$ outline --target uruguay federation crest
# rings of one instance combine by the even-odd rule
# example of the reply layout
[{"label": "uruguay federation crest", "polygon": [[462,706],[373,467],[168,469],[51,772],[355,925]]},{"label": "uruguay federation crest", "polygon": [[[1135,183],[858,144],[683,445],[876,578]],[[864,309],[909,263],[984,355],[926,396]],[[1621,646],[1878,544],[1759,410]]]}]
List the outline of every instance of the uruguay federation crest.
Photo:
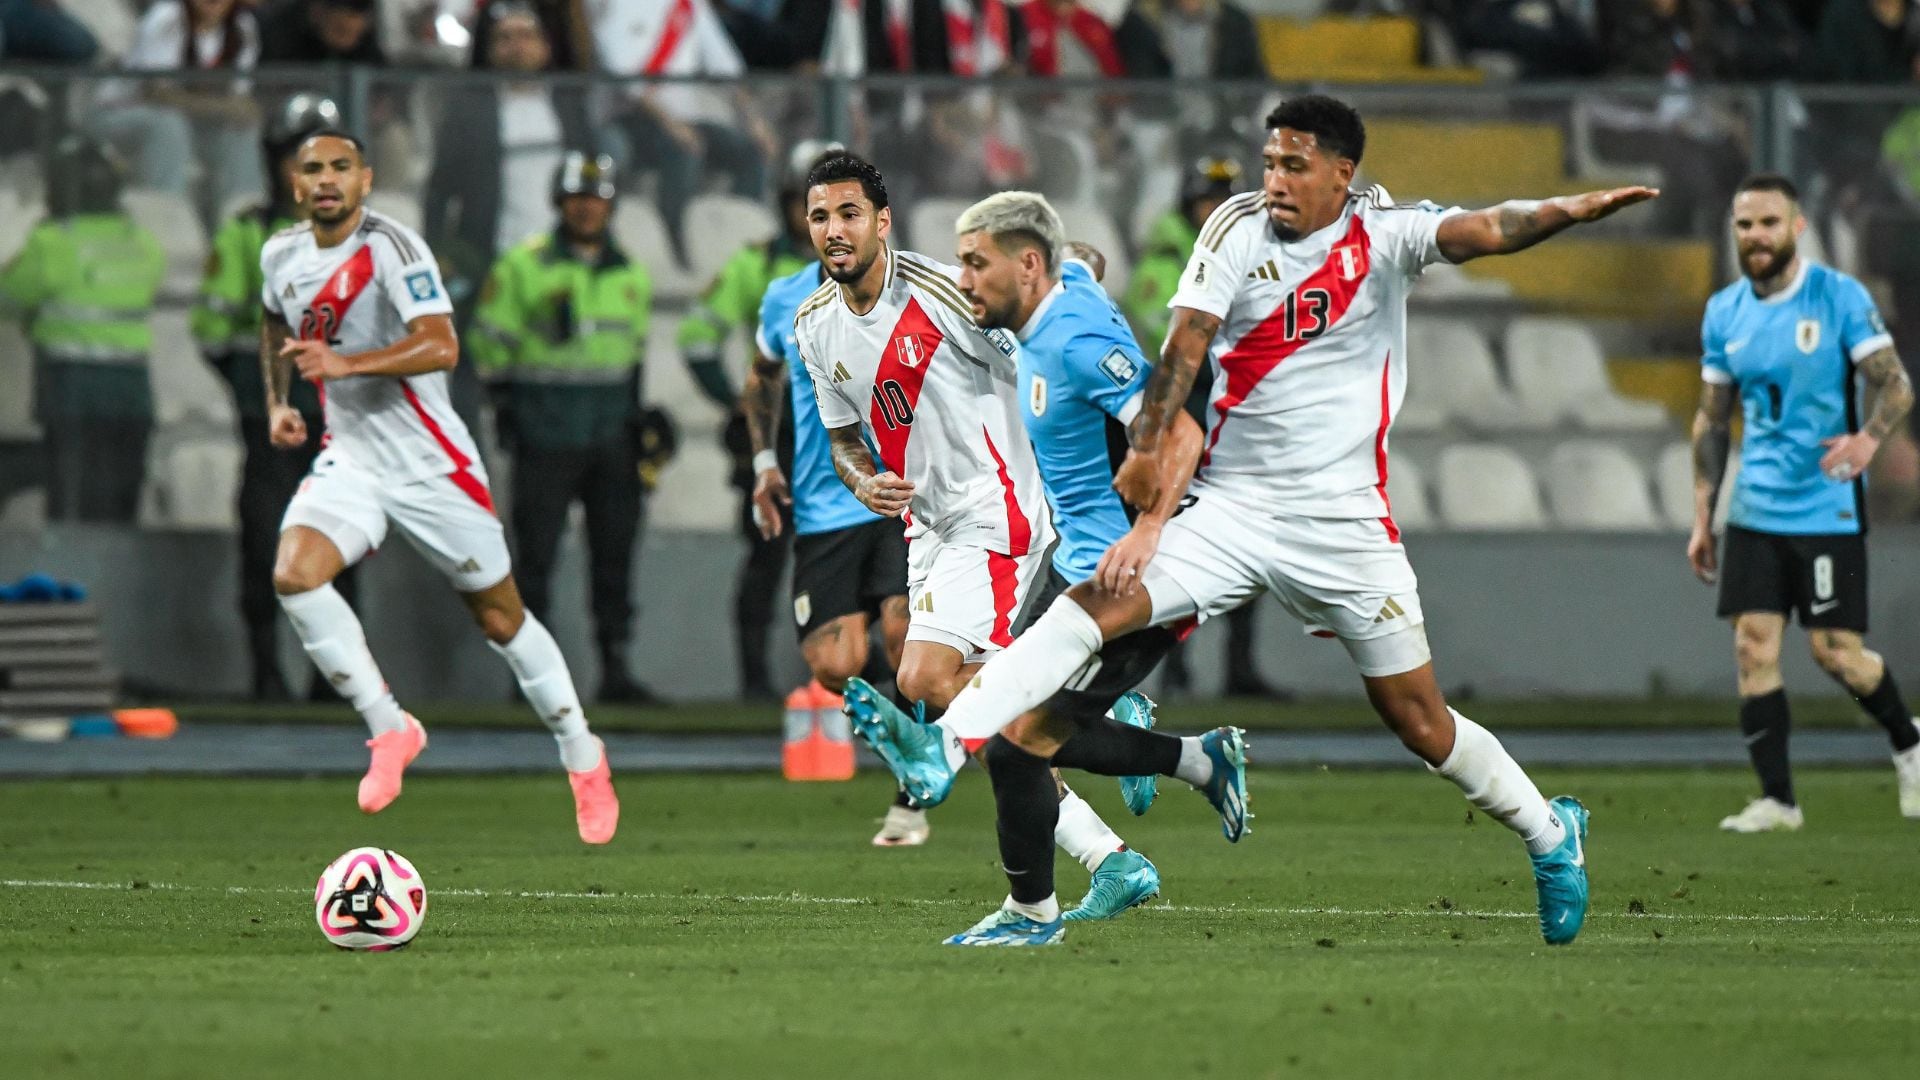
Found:
[{"label": "uruguay federation crest", "polygon": [[802,592],[793,599],[793,610],[796,624],[801,627],[808,625],[811,615],[811,605],[810,592]]},{"label": "uruguay federation crest", "polygon": [[1031,379],[1030,402],[1030,411],[1036,418],[1044,415],[1047,407],[1047,384],[1044,377],[1036,375]]},{"label": "uruguay federation crest", "polygon": [[1801,319],[1796,326],[1796,345],[1803,354],[1811,354],[1819,347],[1821,335],[1821,329],[1819,321],[1815,319]]},{"label": "uruguay federation crest", "polygon": [[917,367],[925,360],[920,340],[914,336],[908,336],[895,339],[896,356],[901,365],[909,369]]}]

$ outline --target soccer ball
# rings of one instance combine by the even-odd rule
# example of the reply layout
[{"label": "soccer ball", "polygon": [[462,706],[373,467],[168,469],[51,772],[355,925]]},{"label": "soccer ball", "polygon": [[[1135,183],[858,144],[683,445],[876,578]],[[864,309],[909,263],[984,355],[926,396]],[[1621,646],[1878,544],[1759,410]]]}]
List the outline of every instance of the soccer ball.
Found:
[{"label": "soccer ball", "polygon": [[360,847],[345,852],[324,869],[316,885],[315,910],[319,927],[329,942],[345,950],[387,951],[404,946],[416,936],[427,914],[427,899],[423,879],[411,863],[394,851],[373,847]]}]

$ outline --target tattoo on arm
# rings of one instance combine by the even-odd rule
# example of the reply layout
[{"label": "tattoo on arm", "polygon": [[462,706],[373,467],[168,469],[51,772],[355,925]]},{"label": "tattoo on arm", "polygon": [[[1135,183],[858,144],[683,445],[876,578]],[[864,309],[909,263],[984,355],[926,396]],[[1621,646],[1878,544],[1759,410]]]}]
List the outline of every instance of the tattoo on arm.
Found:
[{"label": "tattoo on arm", "polygon": [[1172,427],[1176,417],[1184,408],[1200,365],[1205,362],[1210,345],[1221,324],[1218,317],[1190,308],[1178,308],[1174,314],[1174,321],[1166,341],[1160,363],[1156,365],[1143,389],[1142,408],[1130,426],[1130,438],[1133,448],[1143,453],[1155,452],[1161,439]]},{"label": "tattoo on arm", "polygon": [[787,386],[788,374],[785,364],[758,355],[748,371],[740,398],[753,449],[755,453],[776,447],[781,416],[781,400]]},{"label": "tattoo on arm", "polygon": [[1732,383],[1703,383],[1700,404],[1693,425],[1692,438],[1695,484],[1695,506],[1697,515],[1704,514],[1710,521],[1723,482],[1731,448],[1731,418],[1736,389]]},{"label": "tattoo on arm", "polygon": [[1442,221],[1437,230],[1436,239],[1443,255],[1450,261],[1458,263],[1482,256],[1508,254],[1524,250],[1575,224],[1575,220],[1558,198],[1538,201],[1515,200],[1477,211],[1454,215]]},{"label": "tattoo on arm", "polygon": [[1856,365],[1866,384],[1867,398],[1867,419],[1862,430],[1877,440],[1884,441],[1896,431],[1913,405],[1914,390],[1910,379],[1894,349],[1890,346],[1877,350]]},{"label": "tattoo on arm", "polygon": [[837,474],[850,491],[857,491],[863,479],[876,475],[872,455],[861,435],[861,426],[856,423],[829,430],[832,460]]},{"label": "tattoo on arm", "polygon": [[280,317],[270,312],[263,312],[260,359],[269,412],[275,407],[287,405],[293,366],[292,362],[280,356],[281,347],[292,337],[291,327]]}]

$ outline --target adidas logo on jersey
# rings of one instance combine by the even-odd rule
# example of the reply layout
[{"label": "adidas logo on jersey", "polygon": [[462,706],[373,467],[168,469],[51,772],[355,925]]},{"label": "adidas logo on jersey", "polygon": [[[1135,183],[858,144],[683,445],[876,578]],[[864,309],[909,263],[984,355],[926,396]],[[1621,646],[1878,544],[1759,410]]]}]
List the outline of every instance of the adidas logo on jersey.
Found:
[{"label": "adidas logo on jersey", "polygon": [[461,573],[476,573],[480,571],[481,567],[474,558],[469,557],[457,566],[457,571]]},{"label": "adidas logo on jersey", "polygon": [[842,362],[836,362],[832,374],[832,381],[836,383],[851,381],[851,376],[848,370]]},{"label": "adidas logo on jersey", "polygon": [[913,605],[914,610],[930,613],[934,612],[933,600],[930,591],[921,596]]},{"label": "adidas logo on jersey", "polygon": [[291,300],[296,298],[295,289],[290,281],[283,289],[282,298]]},{"label": "adidas logo on jersey", "polygon": [[1275,262],[1270,260],[1258,267],[1247,275],[1248,279],[1256,279],[1274,281],[1280,281],[1280,273]]},{"label": "adidas logo on jersey", "polygon": [[1376,624],[1386,622],[1396,618],[1404,617],[1406,613],[1396,600],[1390,597],[1385,602],[1381,610],[1372,621]]}]

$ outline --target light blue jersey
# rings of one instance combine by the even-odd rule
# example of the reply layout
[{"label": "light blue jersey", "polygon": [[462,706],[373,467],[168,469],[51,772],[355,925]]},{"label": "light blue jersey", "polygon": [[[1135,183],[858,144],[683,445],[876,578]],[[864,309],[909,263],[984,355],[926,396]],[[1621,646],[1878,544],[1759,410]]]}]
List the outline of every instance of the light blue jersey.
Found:
[{"label": "light blue jersey", "polygon": [[1111,483],[1126,446],[1123,426],[1135,414],[1150,368],[1123,316],[1083,262],[1067,261],[1060,280],[1020,332],[1018,377],[1025,421],[1060,538],[1052,564],[1070,583],[1091,578],[1104,552],[1130,529],[1130,515]]},{"label": "light blue jersey", "polygon": [[840,478],[832,463],[830,443],[816,406],[814,386],[795,342],[794,319],[799,306],[823,281],[820,263],[816,262],[769,285],[760,306],[757,344],[766,357],[783,361],[789,372],[794,451],[790,481],[796,535],[804,536],[834,531],[882,520],[856,500]]},{"label": "light blue jersey", "polygon": [[1791,535],[1860,533],[1865,528],[1863,479],[1837,482],[1822,474],[1823,440],[1859,430],[1854,364],[1893,342],[1869,294],[1858,281],[1833,269],[1803,261],[1796,281],[1778,294],[1760,299],[1745,278],[1726,287],[1710,298],[1703,322],[1703,379],[1736,385],[1745,412],[1740,464],[1728,518],[1730,523],[1753,531]]}]

